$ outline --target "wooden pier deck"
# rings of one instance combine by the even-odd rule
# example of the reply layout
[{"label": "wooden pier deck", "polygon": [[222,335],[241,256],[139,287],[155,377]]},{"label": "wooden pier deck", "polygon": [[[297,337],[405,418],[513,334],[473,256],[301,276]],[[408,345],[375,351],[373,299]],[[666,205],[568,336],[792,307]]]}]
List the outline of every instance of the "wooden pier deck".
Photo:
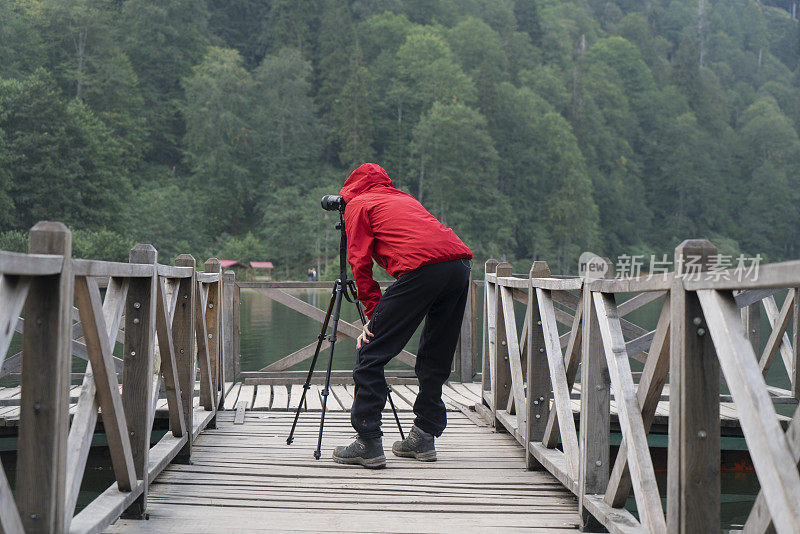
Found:
[{"label": "wooden pier deck", "polygon": [[[320,412],[303,412],[294,443],[288,447],[285,442],[294,414],[286,411],[248,411],[243,425],[235,425],[233,411],[218,412],[216,429],[207,429],[193,443],[192,465],[170,465],[150,485],[147,507],[150,521],[119,520],[106,532],[165,532],[180,533],[306,531],[367,532],[429,532],[527,530],[534,532],[577,532],[577,499],[549,473],[525,471],[525,453],[511,436],[477,424],[455,409],[448,413],[448,428],[437,444],[439,460],[430,464],[394,457],[389,450],[399,435],[389,416],[384,418],[384,447],[387,451],[388,468],[378,471],[336,464],[330,459],[333,447],[350,441],[353,435],[348,414],[340,409],[327,413],[321,460],[313,460]],[[410,428],[414,415],[404,408],[400,413],[405,430]]]}]

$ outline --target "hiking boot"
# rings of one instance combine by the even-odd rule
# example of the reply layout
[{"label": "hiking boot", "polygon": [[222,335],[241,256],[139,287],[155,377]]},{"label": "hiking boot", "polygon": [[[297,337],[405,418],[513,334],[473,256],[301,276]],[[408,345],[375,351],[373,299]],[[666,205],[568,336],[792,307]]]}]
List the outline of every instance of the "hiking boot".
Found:
[{"label": "hiking boot", "polygon": [[386,460],[383,449],[381,438],[376,438],[370,439],[359,436],[349,445],[336,447],[333,453],[333,459],[336,463],[362,465],[367,468],[383,468],[386,464]]},{"label": "hiking boot", "polygon": [[421,461],[436,461],[437,458],[434,446],[434,436],[420,429],[415,424],[408,435],[404,440],[395,442],[392,447],[392,451],[396,456],[414,458]]}]

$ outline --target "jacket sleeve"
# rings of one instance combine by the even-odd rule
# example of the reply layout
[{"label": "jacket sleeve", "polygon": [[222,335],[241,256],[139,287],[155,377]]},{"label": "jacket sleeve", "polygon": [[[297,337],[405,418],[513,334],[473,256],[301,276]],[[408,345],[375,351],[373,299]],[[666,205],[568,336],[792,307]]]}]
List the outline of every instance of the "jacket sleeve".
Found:
[{"label": "jacket sleeve", "polygon": [[373,278],[373,257],[374,239],[370,222],[366,207],[352,203],[347,205],[345,212],[345,227],[348,243],[348,259],[358,291],[358,297],[364,306],[367,317],[371,318],[374,310],[381,297],[381,292],[378,284]]}]

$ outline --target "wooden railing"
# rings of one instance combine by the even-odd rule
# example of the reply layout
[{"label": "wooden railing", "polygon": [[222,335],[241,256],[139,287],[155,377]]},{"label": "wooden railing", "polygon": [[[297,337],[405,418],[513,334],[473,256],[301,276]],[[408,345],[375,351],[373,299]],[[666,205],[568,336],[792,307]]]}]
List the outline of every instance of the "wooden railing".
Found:
[{"label": "wooden railing", "polygon": [[[71,258],[71,232],[61,223],[42,222],[31,228],[29,254],[0,252],[0,365],[4,377],[20,377],[21,385],[16,486],[16,500],[0,467],[0,530],[9,533],[34,532],[98,532],[121,516],[144,518],[149,483],[172,461],[186,463],[190,459],[193,439],[207,426],[213,427],[225,378],[222,356],[222,278],[219,261],[208,259],[202,272],[195,272],[195,259],[188,255],[177,256],[174,267],[157,263],[157,252],[151,245],[138,245],[131,250],[129,263],[84,260]],[[100,408],[114,472],[116,482],[73,517]],[[151,448],[151,435],[156,405],[163,383],[169,411],[169,432]],[[70,367],[73,354],[87,361],[85,372],[72,376],[83,380],[77,403],[70,409]],[[9,358],[4,358],[15,331],[22,333],[22,350]],[[199,407],[194,404],[198,366],[199,370]],[[120,359],[112,355],[118,342],[124,347]]]},{"label": "wooden railing", "polygon": [[[492,260],[486,263],[484,310],[483,409],[497,427],[511,432],[526,449],[529,469],[545,467],[577,496],[581,521],[585,527],[603,526],[612,532],[715,532],[720,530],[720,400],[730,400],[737,414],[761,488],[743,531],[748,532],[800,532],[800,411],[796,411],[785,433],[773,404],[798,400],[799,261],[760,266],[756,273],[710,270],[717,251],[708,240],[690,240],[676,248],[675,272],[624,279],[552,278],[544,262],[535,262],[528,276],[512,275],[510,265]],[[668,477],[666,496],[659,493],[647,440],[662,393],[669,392]],[[661,309],[656,327],[651,332],[625,319],[632,311],[659,300]],[[781,354],[792,387],[791,391],[768,386],[764,379],[777,352]],[[613,410],[623,437],[614,465],[610,465],[610,423]],[[758,313],[762,304],[773,326],[763,352],[758,342]],[[517,328],[513,301],[523,302],[526,310],[521,335]],[[579,425],[576,429],[571,400],[577,392],[580,400]],[[632,489],[639,519],[623,508]],[[773,293],[788,288],[788,295],[779,311]],[[631,359],[643,362],[642,373],[631,373]],[[793,344],[786,333],[790,319],[793,323]],[[688,269],[688,257],[694,257],[694,270]],[[721,385],[728,387],[729,394],[721,395]]]},{"label": "wooden railing", "polygon": [[[332,289],[332,282],[235,282],[236,289],[231,292],[237,295],[243,290],[257,293],[322,324],[326,311],[308,303],[286,292],[293,289]],[[476,378],[475,363],[478,357],[476,313],[477,302],[476,289],[483,282],[473,280],[470,285],[470,295],[462,324],[461,334],[454,359],[453,373],[463,382],[471,382]],[[313,342],[285,356],[257,371],[242,371],[240,375],[249,384],[287,383],[291,381],[302,383],[308,371],[287,371],[292,367],[313,357],[317,342],[315,338]],[[337,335],[346,338],[356,338],[361,332],[361,326],[339,319]],[[385,371],[387,379],[392,382],[415,381],[415,373],[411,370]],[[404,350],[397,357],[399,361],[407,364],[413,368],[416,362],[416,355]],[[352,370],[332,372],[332,379],[335,383],[351,380]],[[321,376],[327,361],[317,363],[317,370]],[[380,281],[380,287],[385,288],[393,283],[390,281]],[[321,348],[322,352],[329,347],[328,341],[324,340]],[[353,305],[343,301],[342,307]]]}]

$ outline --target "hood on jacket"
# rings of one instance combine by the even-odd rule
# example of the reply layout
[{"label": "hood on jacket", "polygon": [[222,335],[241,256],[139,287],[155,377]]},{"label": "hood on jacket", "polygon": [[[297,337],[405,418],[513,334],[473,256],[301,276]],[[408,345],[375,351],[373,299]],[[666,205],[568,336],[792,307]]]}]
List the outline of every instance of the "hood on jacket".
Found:
[{"label": "hood on jacket", "polygon": [[365,163],[352,172],[345,182],[340,192],[345,202],[349,202],[357,196],[375,187],[379,186],[392,187],[392,182],[385,170],[377,164],[371,163]]}]

